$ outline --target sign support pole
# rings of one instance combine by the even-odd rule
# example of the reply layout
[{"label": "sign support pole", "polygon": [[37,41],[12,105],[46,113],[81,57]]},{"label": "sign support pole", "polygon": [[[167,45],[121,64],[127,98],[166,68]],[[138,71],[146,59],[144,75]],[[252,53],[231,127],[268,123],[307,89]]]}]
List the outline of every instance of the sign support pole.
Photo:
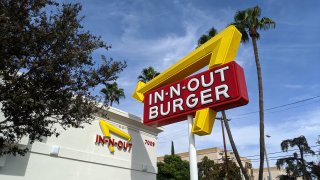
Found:
[{"label": "sign support pole", "polygon": [[190,180],[198,180],[198,176],[197,159],[197,154],[195,146],[195,138],[193,132],[192,134],[193,119],[193,115],[189,115],[187,116],[188,122],[188,126],[189,144],[189,157],[190,175]]}]

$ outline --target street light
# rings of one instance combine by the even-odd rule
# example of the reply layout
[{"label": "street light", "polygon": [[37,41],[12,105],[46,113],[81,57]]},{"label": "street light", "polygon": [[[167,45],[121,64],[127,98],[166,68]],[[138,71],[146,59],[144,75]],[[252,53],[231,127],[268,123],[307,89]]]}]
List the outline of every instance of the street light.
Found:
[{"label": "street light", "polygon": [[[267,179],[271,180],[272,179],[270,170],[268,157],[266,149],[266,145],[264,143],[264,147],[266,159],[267,165],[269,176],[269,178]],[[271,136],[267,134],[266,137],[268,138],[272,137]]]}]

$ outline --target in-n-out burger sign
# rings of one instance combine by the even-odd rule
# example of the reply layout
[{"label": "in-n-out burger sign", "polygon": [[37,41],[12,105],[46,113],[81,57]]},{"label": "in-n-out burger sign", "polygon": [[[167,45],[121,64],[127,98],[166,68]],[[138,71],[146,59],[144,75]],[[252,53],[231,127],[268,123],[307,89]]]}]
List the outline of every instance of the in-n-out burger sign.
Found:
[{"label": "in-n-out burger sign", "polygon": [[[242,67],[233,62],[240,44],[242,34],[236,27],[231,25],[205,43],[188,54],[150,81],[146,83],[139,81],[133,93],[132,97],[138,101],[144,103],[144,124],[156,127],[187,119],[188,114],[192,115],[196,114],[193,122],[192,133],[199,135],[209,135],[211,132],[215,118],[218,110],[224,110],[243,105],[248,103],[248,99]],[[188,77],[206,66],[208,66],[208,71],[189,77]]]},{"label": "in-n-out burger sign", "polygon": [[209,107],[216,111],[233,108],[239,106],[244,105],[248,103],[248,98],[243,69],[234,61],[223,65],[203,72],[165,86],[146,93],[144,101],[144,124],[155,126],[161,126],[184,120],[185,120],[187,115],[193,114],[198,110],[204,108]]}]

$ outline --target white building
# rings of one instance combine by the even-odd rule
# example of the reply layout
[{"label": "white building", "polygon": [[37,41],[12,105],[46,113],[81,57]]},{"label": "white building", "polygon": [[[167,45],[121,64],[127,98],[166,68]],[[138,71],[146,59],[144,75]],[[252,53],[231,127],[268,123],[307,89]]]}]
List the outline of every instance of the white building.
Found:
[{"label": "white building", "polygon": [[[126,139],[113,133],[115,131],[110,129],[110,139],[103,139],[103,133],[98,122],[103,118],[98,117],[93,121],[91,125],[85,125],[85,129],[69,129],[63,132],[58,138],[52,137],[46,139],[42,142],[36,142],[30,145],[27,138],[22,141],[20,145],[29,147],[29,152],[24,156],[4,156],[0,158],[0,180],[16,180],[20,179],[29,180],[99,180],[107,179],[114,180],[155,180],[157,171],[156,141],[158,133],[162,131],[161,129],[144,126],[141,122],[141,118],[135,116],[114,108],[110,108],[108,115],[110,119],[103,119],[103,120],[131,136],[131,140]],[[114,142],[114,152],[108,148],[108,144],[112,145]],[[106,141],[103,146],[101,141]],[[0,116],[0,122],[4,119]]]},{"label": "white building", "polygon": [[[272,180],[277,180],[279,179],[278,176],[283,175],[287,174],[286,173],[286,170],[281,168],[281,169],[276,168],[278,167],[270,167],[271,179]],[[263,178],[264,176],[263,180],[269,180],[269,175],[268,168],[264,168],[263,171]],[[259,168],[255,169],[253,169],[254,179],[254,180],[258,180],[259,174]],[[302,180],[302,178],[300,177],[298,177],[297,180]]]}]

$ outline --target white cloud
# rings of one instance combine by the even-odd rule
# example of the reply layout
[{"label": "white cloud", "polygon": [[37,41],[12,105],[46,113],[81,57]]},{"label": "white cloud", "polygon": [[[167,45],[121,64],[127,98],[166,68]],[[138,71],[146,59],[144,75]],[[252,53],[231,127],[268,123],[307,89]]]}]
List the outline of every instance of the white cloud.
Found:
[{"label": "white cloud", "polygon": [[[180,2],[175,2],[176,6],[179,6],[180,12],[176,15],[172,12],[166,12],[156,15],[150,15],[149,13],[147,19],[144,12],[134,14],[120,13],[122,17],[122,22],[125,26],[124,31],[120,38],[120,43],[113,47],[113,52],[120,52],[128,57],[139,57],[139,61],[143,61],[148,65],[156,66],[159,70],[163,70],[167,68],[172,64],[188,54],[190,52],[196,47],[197,39],[211,27],[213,26],[219,30],[225,28],[229,21],[232,15],[233,10],[229,9],[222,9],[215,13],[214,19],[211,15],[196,8],[189,3],[180,4]],[[152,23],[151,19],[156,21],[157,17],[170,13],[176,17],[181,16],[182,21],[180,25],[184,26],[184,33],[174,34],[170,33],[158,37],[154,36],[151,38],[142,38],[137,34],[141,33],[141,24],[148,22]]]},{"label": "white cloud", "polygon": [[238,64],[239,64],[245,69],[251,66],[255,65],[254,56],[253,51],[251,46],[247,44],[240,44],[240,46],[237,55],[235,59]]}]

